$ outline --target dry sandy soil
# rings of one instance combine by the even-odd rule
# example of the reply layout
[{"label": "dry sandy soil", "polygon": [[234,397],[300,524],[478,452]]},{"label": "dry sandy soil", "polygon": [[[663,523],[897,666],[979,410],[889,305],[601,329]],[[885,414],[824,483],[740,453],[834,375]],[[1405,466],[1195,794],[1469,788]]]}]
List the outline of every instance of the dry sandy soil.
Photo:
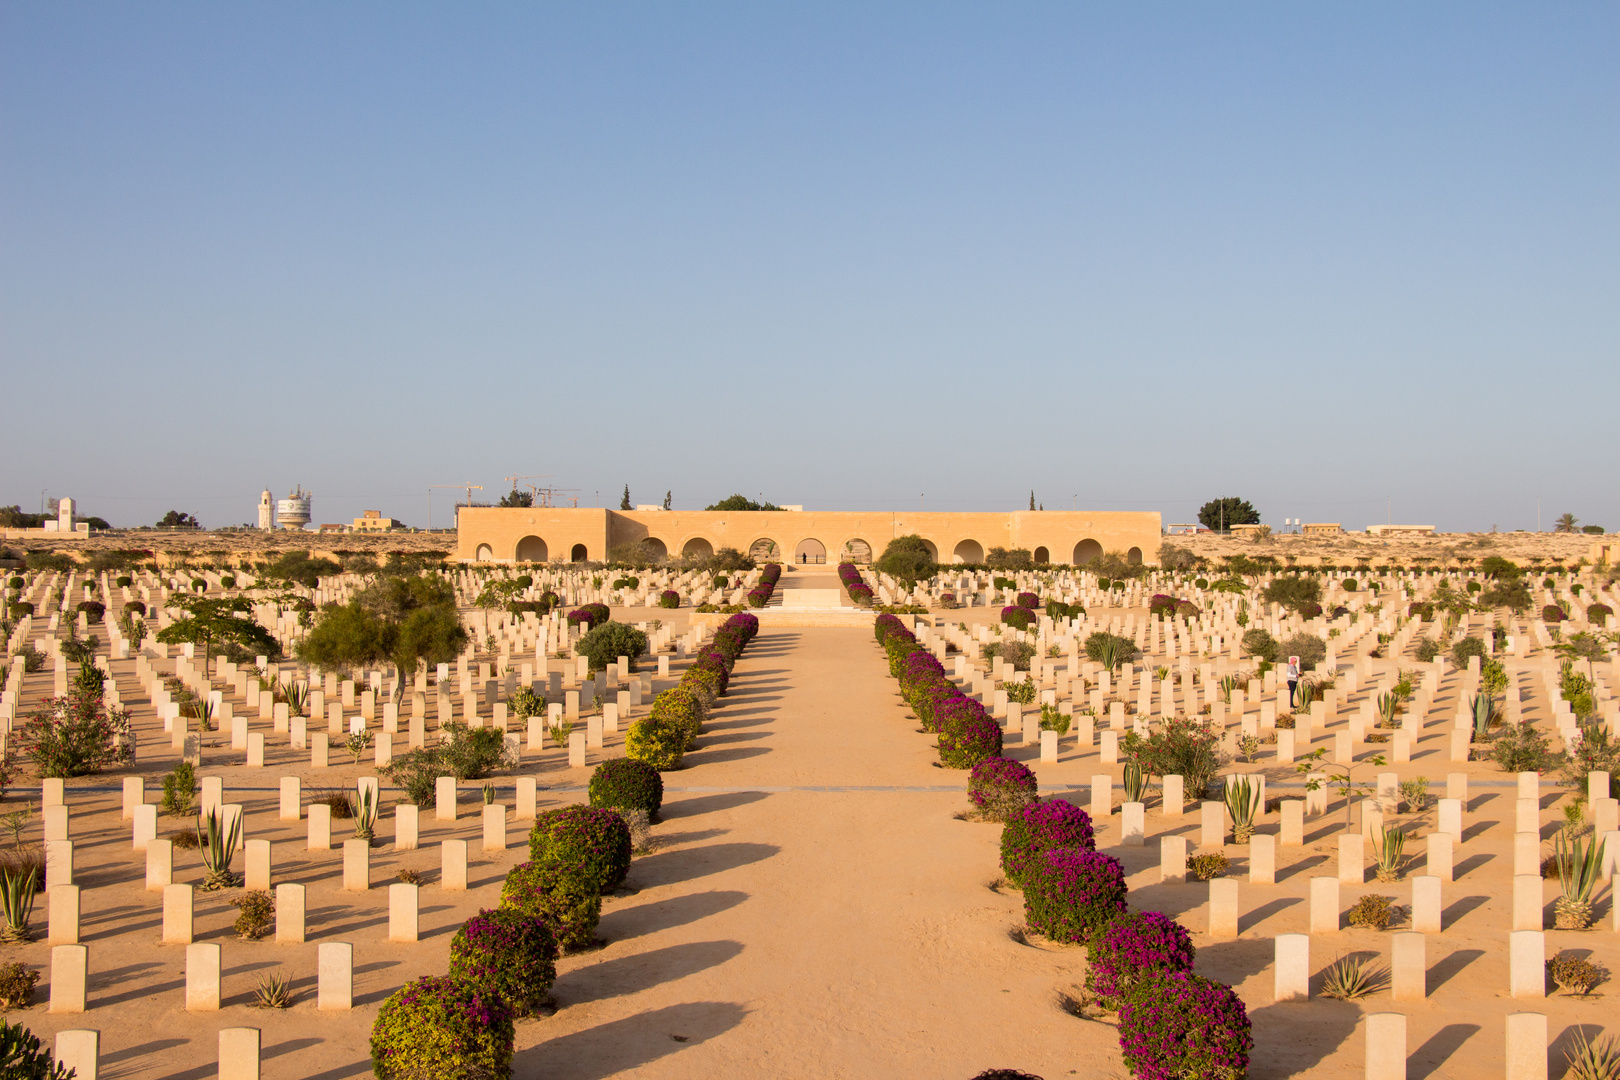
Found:
[{"label": "dry sandy soil", "polygon": [[[1019,943],[1022,898],[998,885],[998,826],[962,821],[964,775],[937,768],[930,740],[909,717],[867,629],[787,628],[763,632],[744,655],[699,750],[671,775],[656,850],[635,860],[625,890],[605,902],[600,948],[560,960],[555,1015],[519,1022],[515,1076],[564,1080],[615,1077],[969,1077],[988,1067],[1018,1068],[1043,1076],[1123,1077],[1113,1026],[1066,1013],[1060,998],[1084,978],[1083,951]],[[353,1077],[368,1074],[367,1035],[378,1004],[407,979],[445,971],[450,935],[477,908],[495,905],[504,872],[522,859],[523,822],[510,822],[512,848],[502,856],[479,855],[474,783],[462,791],[466,813],[453,830],[424,816],[421,851],[394,853],[391,818],[381,822],[369,893],[339,892],[341,852],[306,852],[302,824],[275,821],[276,777],[297,773],[307,788],[348,786],[369,768],[310,769],[307,757],[280,746],[263,770],[247,770],[228,749],[215,750],[202,774],[223,776],[228,800],[246,803],[251,836],[275,842],[275,879],[308,885],[308,943],[239,942],[230,928],[235,911],[198,893],[197,939],[223,944],[225,1008],[211,1015],[183,1011],[183,946],[160,946],[161,899],[143,889],[143,857],[130,849],[128,824],[119,820],[118,775],[69,784],[85,940],[90,951],[89,1011],[79,1016],[47,1013],[49,950],[43,941],[0,951],[47,970],[35,1007],[7,1014],[48,1038],[65,1027],[101,1030],[104,1077],[212,1077],[220,1027],[261,1027],[265,1077]],[[1548,1014],[1551,1037],[1566,1045],[1573,1025],[1612,1025],[1612,1000],[1557,997],[1528,1004],[1507,998],[1514,796],[1511,777],[1474,763],[1464,842],[1456,853],[1457,881],[1445,889],[1446,931],[1428,941],[1428,1001],[1394,1004],[1386,990],[1360,1002],[1272,1003],[1272,935],[1306,930],[1309,877],[1333,873],[1341,806],[1308,821],[1306,848],[1279,849],[1276,886],[1248,886],[1243,848],[1227,846],[1242,885],[1240,941],[1212,944],[1206,936],[1205,886],[1158,884],[1157,835],[1197,833],[1197,812],[1171,819],[1149,804],[1149,847],[1121,848],[1117,815],[1098,829],[1098,846],[1125,862],[1135,906],[1170,912],[1194,932],[1200,972],[1236,985],[1255,1024],[1254,1078],[1362,1076],[1362,1012],[1395,1010],[1409,1015],[1409,1077],[1500,1076],[1505,1015],[1528,1007]],[[1087,804],[1091,775],[1118,771],[1066,740],[1058,764],[1039,765],[1037,749],[1009,741],[1008,752],[1038,770],[1043,792]],[[347,1014],[319,1013],[312,1002],[316,947],[322,940],[354,943],[356,1008]],[[387,885],[401,866],[424,871],[421,942],[387,943]],[[524,766],[541,780],[541,807],[582,800],[587,774],[553,748]],[[1586,949],[1613,970],[1620,966],[1605,889],[1598,932],[1548,932],[1548,950]],[[1347,951],[1389,954],[1389,935],[1349,929],[1312,938],[1313,972]],[[471,890],[459,894],[438,888],[438,841],[453,835],[472,841]],[[250,1007],[255,980],[276,967],[295,974],[306,998],[286,1013]],[[1446,734],[1433,722],[1401,777],[1426,774],[1444,790]],[[174,757],[138,696],[144,746],[165,748],[139,765],[149,798]],[[1410,882],[1343,887],[1343,907],[1376,890],[1410,903]],[[201,881],[196,853],[176,852],[176,881]],[[1291,767],[1267,769],[1274,793],[1298,795]],[[1550,836],[1560,792],[1543,783],[1543,832]],[[798,587],[833,587],[830,574],[789,576]],[[49,674],[29,677],[29,695],[49,692]],[[117,663],[120,686],[134,685],[132,663]],[[12,789],[11,804],[38,791]]]}]

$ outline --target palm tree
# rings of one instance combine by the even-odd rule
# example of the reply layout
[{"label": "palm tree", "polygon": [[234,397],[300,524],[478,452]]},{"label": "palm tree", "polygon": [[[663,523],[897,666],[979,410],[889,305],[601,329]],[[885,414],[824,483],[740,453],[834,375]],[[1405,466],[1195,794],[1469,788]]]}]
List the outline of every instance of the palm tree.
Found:
[{"label": "palm tree", "polygon": [[1553,531],[1556,533],[1574,533],[1578,524],[1578,519],[1571,513],[1565,513],[1556,519]]}]

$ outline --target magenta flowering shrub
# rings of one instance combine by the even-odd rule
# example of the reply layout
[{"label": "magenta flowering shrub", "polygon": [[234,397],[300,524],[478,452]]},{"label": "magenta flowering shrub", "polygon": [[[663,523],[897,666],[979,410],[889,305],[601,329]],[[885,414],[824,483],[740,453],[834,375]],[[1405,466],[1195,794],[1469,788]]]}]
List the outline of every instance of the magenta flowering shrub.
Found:
[{"label": "magenta flowering shrub", "polygon": [[1613,614],[1613,610],[1609,605],[1599,602],[1588,605],[1586,612],[1588,621],[1602,626],[1606,618]]},{"label": "magenta flowering shrub", "polygon": [[1021,607],[1033,611],[1040,607],[1040,598],[1036,593],[1026,592],[1019,592],[1015,598],[1015,606]]},{"label": "magenta flowering shrub", "polygon": [[1143,981],[1131,998],[1121,1005],[1119,1016],[1119,1039],[1124,1062],[1136,1080],[1181,1080],[1192,1077],[1208,1080],[1240,1080],[1247,1075],[1248,1053],[1255,1046],[1244,1003],[1230,987],[1185,971],[1162,972]]},{"label": "magenta flowering shrub", "polygon": [[961,696],[959,691],[946,680],[936,684],[924,686],[908,700],[924,731],[936,734],[941,728],[938,713],[941,706],[948,701]]},{"label": "magenta flowering shrub", "polygon": [[773,586],[778,582],[783,572],[781,564],[777,563],[766,563],[762,570],[761,583]]},{"label": "magenta flowering shrub", "polygon": [[676,590],[663,590],[660,594],[658,603],[661,608],[670,609],[674,609],[679,608],[681,600],[680,595]]},{"label": "magenta flowering shrub", "polygon": [[977,713],[966,712],[952,715],[951,719],[941,724],[937,745],[940,762],[945,767],[955,769],[970,769],[987,758],[1001,755],[1003,748],[1002,733],[998,724],[984,713],[981,706]]},{"label": "magenta flowering shrub", "polygon": [[892,633],[910,633],[903,622],[896,615],[886,613],[880,615],[874,620],[873,629],[874,636],[880,646],[886,645],[888,636]]},{"label": "magenta flowering shrub", "polygon": [[996,756],[984,759],[973,767],[968,783],[968,796],[974,807],[989,819],[1005,822],[1038,800],[1038,781],[1036,775],[1022,763],[1005,757]]},{"label": "magenta flowering shrub", "polygon": [[1549,604],[1544,606],[1541,613],[1541,617],[1544,622],[1552,623],[1561,622],[1566,618],[1561,608],[1554,604]]},{"label": "magenta flowering shrub", "polygon": [[853,564],[840,562],[838,569],[839,577],[852,601],[861,606],[870,606],[874,596],[873,590],[869,587]]},{"label": "magenta flowering shrub", "polygon": [[1001,622],[1021,630],[1027,629],[1035,623],[1037,618],[1034,612],[1027,608],[1020,606],[1015,605],[1002,608]]},{"label": "magenta flowering shrub", "polygon": [[543,920],[511,908],[482,911],[465,922],[451,941],[449,967],[451,977],[476,988],[480,993],[498,996],[518,1016],[529,1015],[544,1001],[555,978],[555,961],[559,950],[555,936]]},{"label": "magenta flowering shrub", "polygon": [[1027,873],[1045,852],[1056,848],[1095,849],[1094,831],[1090,817],[1085,811],[1062,799],[1046,802],[1033,802],[1008,819],[1000,840],[1001,866],[1009,881],[1018,886],[1024,886]]},{"label": "magenta flowering shrub", "polygon": [[874,601],[875,594],[871,588],[865,584],[857,583],[848,587],[847,592],[853,602],[862,607],[870,607]]},{"label": "magenta flowering shrub", "polygon": [[1184,600],[1178,600],[1175,606],[1175,614],[1186,619],[1190,619],[1198,617],[1202,613],[1202,609],[1196,604],[1192,602]]},{"label": "magenta flowering shrub", "polygon": [[430,1076],[509,1077],[515,1035],[510,1010],[500,997],[448,976],[421,978],[405,985],[382,1004],[373,1024],[370,1047],[375,1076],[382,1080],[412,1080]]},{"label": "magenta flowering shrub", "polygon": [[946,609],[955,609],[958,605],[958,599],[955,593],[951,592],[943,592],[940,596],[940,606]]},{"label": "magenta flowering shrub", "polygon": [[1148,606],[1150,615],[1162,619],[1174,614],[1178,600],[1175,596],[1160,593],[1154,595],[1150,598]]},{"label": "magenta flowering shrub", "polygon": [[901,660],[898,678],[900,692],[908,700],[926,686],[937,685],[946,681],[943,665],[929,652],[920,649],[907,655]]},{"label": "magenta flowering shrub", "polygon": [[1111,857],[1094,851],[1077,848],[1057,848],[1043,852],[1025,871],[1023,884],[1026,920],[1030,927],[1057,942],[1084,943],[1106,922],[1125,910],[1127,888],[1121,865]]},{"label": "magenta flowering shrub", "polygon": [[1312,618],[1319,617],[1323,612],[1322,604],[1312,601],[1303,602],[1299,607],[1299,614],[1304,618]]},{"label": "magenta flowering shrub", "polygon": [[1129,911],[1109,921],[1088,941],[1088,966],[1085,988],[1107,1008],[1117,1010],[1141,982],[1161,972],[1193,971],[1196,951],[1185,928],[1163,913]]},{"label": "magenta flowering shrub", "polygon": [[607,606],[599,603],[590,603],[567,614],[566,621],[570,624],[576,624],[584,623],[588,629],[593,629],[609,620],[610,612]]},{"label": "magenta flowering shrub", "polygon": [[740,613],[732,615],[723,625],[722,629],[733,630],[740,634],[745,645],[758,634],[760,624],[757,616],[747,613]]},{"label": "magenta flowering shrub", "polygon": [[766,607],[774,592],[774,584],[769,582],[763,582],[748,591],[746,598],[750,607],[758,609]]},{"label": "magenta flowering shrub", "polygon": [[631,837],[623,818],[610,809],[573,805],[540,812],[530,835],[531,860],[539,867],[576,874],[602,894],[616,889],[623,881],[631,861]]}]

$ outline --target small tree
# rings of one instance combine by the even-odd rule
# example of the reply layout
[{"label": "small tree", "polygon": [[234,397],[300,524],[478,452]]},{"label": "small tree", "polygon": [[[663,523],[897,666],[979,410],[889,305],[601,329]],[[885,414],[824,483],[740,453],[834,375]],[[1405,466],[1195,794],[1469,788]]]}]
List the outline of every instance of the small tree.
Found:
[{"label": "small tree", "polygon": [[1244,524],[1258,524],[1261,520],[1258,512],[1249,501],[1234,497],[1225,497],[1209,501],[1198,511],[1198,520],[1206,527],[1217,532],[1228,532],[1233,525]]},{"label": "small tree", "polygon": [[1569,534],[1577,531],[1578,519],[1571,513],[1566,512],[1558,517],[1555,522],[1553,532]]},{"label": "small tree", "polygon": [[279,655],[280,647],[276,639],[250,616],[245,617],[238,613],[251,611],[251,603],[241,598],[210,599],[199,597],[170,598],[167,607],[185,612],[184,616],[163,629],[156,635],[156,640],[165,644],[191,643],[204,646],[204,670],[207,670],[211,650],[215,643],[227,643],[272,655]]},{"label": "small tree", "polygon": [[1326,775],[1317,775],[1326,754],[1326,747],[1318,747],[1303,758],[1296,766],[1296,771],[1306,777],[1306,789],[1312,792],[1319,790],[1325,784],[1338,788],[1340,794],[1345,800],[1345,826],[1352,825],[1354,806],[1363,798],[1373,793],[1375,789],[1357,781],[1354,777],[1354,769],[1362,765],[1380,767],[1386,764],[1386,759],[1381,755],[1377,755],[1365,762],[1342,765],[1335,764],[1326,766]]},{"label": "small tree", "polygon": [[533,493],[520,491],[515,488],[501,498],[498,505],[503,508],[525,508],[532,507],[534,498]]},{"label": "small tree", "polygon": [[622,495],[619,510],[628,511],[633,508],[630,498],[630,493],[628,485],[626,483]]},{"label": "small tree", "polygon": [[875,566],[878,570],[898,579],[909,588],[915,586],[917,581],[930,579],[939,571],[933,553],[926,541],[916,534],[911,534],[891,539]]},{"label": "small tree", "polygon": [[172,528],[188,528],[195,529],[200,527],[199,521],[194,515],[170,509],[157,523],[157,527]]}]

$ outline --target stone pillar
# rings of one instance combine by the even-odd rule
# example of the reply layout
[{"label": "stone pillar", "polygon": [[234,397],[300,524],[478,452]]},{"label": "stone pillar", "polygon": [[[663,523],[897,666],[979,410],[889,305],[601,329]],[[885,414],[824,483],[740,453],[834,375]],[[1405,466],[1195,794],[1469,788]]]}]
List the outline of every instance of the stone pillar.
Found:
[{"label": "stone pillar", "polygon": [[1545,1014],[1523,1012],[1509,1014],[1506,1018],[1505,1080],[1547,1080],[1549,1074],[1548,1059],[1547,1020]]},{"label": "stone pillar", "polygon": [[279,820],[288,821],[298,820],[301,816],[301,782],[297,776],[279,778],[279,803],[278,816]]},{"label": "stone pillar", "polygon": [[518,777],[516,781],[516,795],[514,815],[518,820],[531,820],[537,817],[537,780],[533,777]]},{"label": "stone pillar", "polygon": [[218,1080],[260,1080],[260,1030],[256,1028],[238,1027],[221,1029],[218,1035]]},{"label": "stone pillar", "polygon": [[245,888],[251,890],[269,890],[271,886],[272,856],[270,840],[247,840],[245,847]]},{"label": "stone pillar", "polygon": [[1128,802],[1121,805],[1122,833],[1121,843],[1125,846],[1143,846],[1145,841],[1145,811],[1144,804],[1137,802]]},{"label": "stone pillar", "polygon": [[191,944],[193,937],[193,892],[191,884],[169,884],[163,890],[163,907],[162,940],[163,944]]},{"label": "stone pillar", "polygon": [[569,768],[583,768],[586,764],[586,740],[585,733],[576,729],[570,733],[568,746],[569,762]]},{"label": "stone pillar", "polygon": [[435,819],[441,821],[455,821],[457,812],[457,792],[455,777],[441,776],[436,778],[435,793]]},{"label": "stone pillar", "polygon": [[399,882],[389,885],[389,941],[412,943],[418,941],[419,927],[419,886],[413,883]]},{"label": "stone pillar", "polygon": [[95,1030],[73,1029],[60,1031],[56,1035],[54,1054],[57,1065],[66,1070],[72,1070],[76,1080],[97,1080],[99,1073],[99,1032]]},{"label": "stone pillar", "polygon": [[441,887],[450,891],[465,891],[467,887],[467,842],[463,840],[444,840],[441,845]]},{"label": "stone pillar", "polygon": [[1538,800],[1520,798],[1515,805],[1515,828],[1518,833],[1533,833],[1539,836],[1540,820],[1540,810]]},{"label": "stone pillar", "polygon": [[59,945],[51,948],[50,996],[49,1013],[81,1013],[86,1011],[87,1003],[86,997],[88,966],[88,948],[84,945]]},{"label": "stone pillar", "polygon": [[1359,885],[1365,882],[1365,838],[1358,833],[1341,833],[1338,839],[1338,878],[1340,882]]},{"label": "stone pillar", "polygon": [[186,1011],[218,1011],[220,1007],[220,987],[221,947],[216,943],[194,943],[187,946],[185,966],[186,986],[185,995]]},{"label": "stone pillar", "polygon": [[370,841],[364,839],[356,838],[345,841],[343,849],[343,889],[347,891],[369,891],[369,859]]},{"label": "stone pillar", "polygon": [[416,850],[419,843],[419,808],[412,803],[400,803],[394,809],[395,827],[395,840],[394,844],[396,851]]},{"label": "stone pillar", "polygon": [[157,805],[145,804],[134,808],[132,815],[133,826],[132,831],[132,850],[145,851],[148,845],[157,835]]},{"label": "stone pillar", "polygon": [[276,910],[276,941],[280,943],[301,943],[305,941],[305,916],[306,894],[305,885],[294,883],[282,883],[275,888]]},{"label": "stone pillar", "polygon": [[1250,851],[1249,861],[1250,875],[1249,880],[1252,885],[1275,885],[1276,850],[1276,838],[1270,834],[1256,833],[1251,836],[1249,847]]},{"label": "stone pillar", "polygon": [[138,777],[127,777],[123,779],[122,800],[122,809],[121,816],[122,820],[132,820],[135,806],[144,804],[144,780]]},{"label": "stone pillar", "polygon": [[1438,801],[1437,808],[1437,821],[1436,832],[1448,834],[1453,838],[1454,843],[1462,843],[1462,802],[1456,799],[1446,798]]},{"label": "stone pillar", "polygon": [[1424,934],[1419,932],[1396,932],[1391,935],[1392,951],[1391,968],[1392,995],[1395,1001],[1422,1001],[1426,996],[1426,939]]},{"label": "stone pillar", "polygon": [[1453,878],[1453,849],[1454,839],[1451,834],[1443,832],[1430,833],[1427,839],[1427,875],[1435,877],[1444,882],[1451,882]]},{"label": "stone pillar", "polygon": [[1365,1080],[1407,1080],[1407,1029],[1406,1018],[1403,1014],[1386,1012],[1368,1014],[1365,1032]]},{"label": "stone pillar", "polygon": [[348,1011],[352,1006],[352,983],[353,949],[351,943],[321,943],[318,947],[318,973],[317,1006],[319,1010]]},{"label": "stone pillar", "polygon": [[1545,997],[1545,954],[1544,933],[1539,930],[1519,930],[1510,933],[1510,996],[1517,999],[1528,998],[1537,999]]},{"label": "stone pillar", "polygon": [[1214,878],[1209,881],[1209,917],[1208,932],[1211,939],[1218,941],[1234,940],[1238,937],[1239,909],[1239,882],[1234,878]]},{"label": "stone pillar", "polygon": [[1162,836],[1161,841],[1161,875],[1160,879],[1162,883],[1185,883],[1187,872],[1187,840],[1179,836]]},{"label": "stone pillar", "polygon": [[307,850],[331,850],[331,807],[321,803],[313,803],[308,807]]},{"label": "stone pillar", "polygon": [[1533,832],[1518,832],[1514,837],[1513,872],[1515,876],[1532,875],[1540,876],[1540,836]]},{"label": "stone pillar", "polygon": [[146,847],[146,876],[145,887],[147,891],[160,891],[172,883],[172,840],[151,840]]},{"label": "stone pillar", "polygon": [[1183,817],[1185,799],[1184,794],[1184,777],[1172,774],[1162,777],[1163,813],[1166,817]]},{"label": "stone pillar", "polygon": [[1516,931],[1539,931],[1544,928],[1543,907],[1543,880],[1538,873],[1533,875],[1516,875],[1513,880],[1513,898],[1512,929]]},{"label": "stone pillar", "polygon": [[1200,847],[1220,849],[1224,847],[1226,828],[1226,809],[1223,802],[1207,800],[1200,803]]},{"label": "stone pillar", "polygon": [[64,839],[45,840],[45,858],[46,866],[45,879],[53,888],[56,884],[69,885],[73,884],[73,841]]},{"label": "stone pillar", "polygon": [[482,847],[485,852],[506,851],[506,808],[502,803],[483,805],[482,812]]},{"label": "stone pillar", "polygon": [[1414,931],[1422,933],[1442,933],[1442,882],[1440,878],[1430,875],[1412,876],[1412,922]]},{"label": "stone pillar", "polygon": [[1277,1002],[1309,999],[1310,960],[1310,937],[1304,934],[1281,934],[1274,938],[1274,998]]},{"label": "stone pillar", "polygon": [[1099,774],[1091,776],[1091,790],[1090,815],[1094,824],[1108,820],[1112,814],[1112,777],[1107,774]]},{"label": "stone pillar", "polygon": [[1305,805],[1303,800],[1287,799],[1281,802],[1281,820],[1280,843],[1282,847],[1298,847],[1304,845],[1304,817]]},{"label": "stone pillar", "polygon": [[1337,878],[1323,877],[1312,877],[1310,881],[1310,933],[1337,932],[1340,928],[1341,915],[1340,902],[1340,883]]},{"label": "stone pillar", "polygon": [[74,945],[79,943],[80,901],[80,887],[69,884],[56,884],[49,887],[47,900],[48,914],[47,943],[51,945]]}]

